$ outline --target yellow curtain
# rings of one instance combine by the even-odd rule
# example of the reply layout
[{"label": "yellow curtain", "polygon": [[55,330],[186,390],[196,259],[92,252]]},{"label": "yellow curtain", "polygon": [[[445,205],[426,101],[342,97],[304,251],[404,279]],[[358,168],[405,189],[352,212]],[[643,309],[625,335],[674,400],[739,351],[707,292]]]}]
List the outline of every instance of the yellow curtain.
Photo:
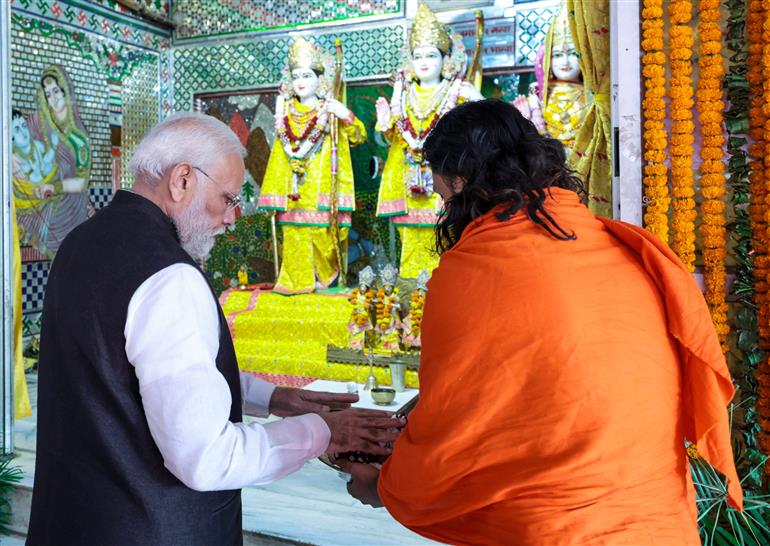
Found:
[{"label": "yellow curtain", "polygon": [[580,63],[586,91],[593,97],[572,150],[569,161],[571,167],[580,174],[589,193],[589,207],[594,213],[612,218],[611,128],[610,103],[609,0],[595,0],[588,2],[581,0],[566,0],[571,31],[576,48],[580,55]]},{"label": "yellow curtain", "polygon": [[13,256],[13,285],[14,293],[13,316],[14,321],[13,328],[13,357],[14,397],[14,413],[16,420],[31,416],[32,412],[26,380],[23,354],[22,333],[22,304],[21,281],[21,259],[18,228],[14,202],[12,198],[11,203]]}]

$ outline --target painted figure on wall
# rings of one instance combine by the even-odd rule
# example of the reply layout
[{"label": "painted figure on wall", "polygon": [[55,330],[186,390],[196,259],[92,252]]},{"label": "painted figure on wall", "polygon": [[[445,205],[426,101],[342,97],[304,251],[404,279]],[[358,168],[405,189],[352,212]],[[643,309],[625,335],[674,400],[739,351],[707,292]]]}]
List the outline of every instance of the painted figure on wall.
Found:
[{"label": "painted figure on wall", "polygon": [[[330,96],[333,59],[300,36],[290,47],[288,62],[276,107],[275,117],[277,137],[274,142],[266,170],[258,203],[260,209],[274,212],[283,234],[283,247],[280,272],[274,290],[286,294],[306,293],[329,287],[340,275],[337,252],[343,252],[355,202],[353,175],[349,147],[366,141],[365,127],[346,106]],[[336,116],[340,127],[337,140],[337,178],[332,177],[333,147],[330,132],[330,118]],[[332,197],[336,193],[340,249],[332,228]]]},{"label": "painted figure on wall", "polygon": [[533,84],[528,97],[521,95],[515,99],[514,106],[526,117],[532,121],[540,132],[560,140],[567,147],[568,154],[573,145],[587,110],[587,99],[583,83],[578,53],[570,29],[566,6],[563,4],[542,46],[538,52],[535,67],[537,85]]},{"label": "painted figure on wall", "polygon": [[427,137],[441,116],[459,103],[482,98],[479,92],[469,83],[462,79],[467,63],[467,55],[458,35],[450,36],[446,28],[425,5],[421,3],[413,23],[408,45],[409,56],[404,69],[397,71],[390,103],[383,97],[377,101],[377,130],[383,132],[392,145],[383,172],[377,207],[377,217],[388,217],[398,230],[402,243],[400,265],[401,276],[405,278],[416,278],[421,270],[431,271],[438,265],[438,257],[433,250],[433,229],[443,204],[439,195],[434,193],[430,169],[424,160],[422,148]]},{"label": "painted figure on wall", "polygon": [[51,260],[62,241],[72,229],[87,218],[92,210],[87,191],[91,165],[91,155],[89,138],[80,118],[71,83],[63,68],[53,65],[43,72],[37,94],[38,110],[26,119],[18,112],[12,119],[14,163],[13,189],[22,246],[32,246]]},{"label": "painted figure on wall", "polygon": [[[31,408],[24,370],[23,344],[21,255],[20,250],[18,225],[16,213],[15,199],[11,199],[12,224],[11,229],[11,241],[13,256],[12,276],[14,289],[13,302],[13,337],[14,415],[17,420],[31,415]],[[56,172],[52,150],[46,150],[44,145],[31,139],[25,118],[21,112],[13,109],[11,123],[11,136],[13,153],[12,160],[12,178],[14,190],[18,181],[35,180],[38,184]]]}]

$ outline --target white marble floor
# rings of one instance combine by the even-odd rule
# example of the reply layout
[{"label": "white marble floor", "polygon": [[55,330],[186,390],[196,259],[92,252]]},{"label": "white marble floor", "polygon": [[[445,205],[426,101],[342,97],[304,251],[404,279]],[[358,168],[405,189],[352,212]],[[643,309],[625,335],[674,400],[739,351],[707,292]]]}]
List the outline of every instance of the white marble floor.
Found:
[{"label": "white marble floor", "polygon": [[[372,546],[437,544],[413,533],[396,522],[384,508],[376,509],[362,505],[347,494],[344,480],[334,471],[316,459],[307,463],[300,471],[277,482],[264,486],[243,489],[243,523],[245,531],[318,546]],[[24,472],[23,483],[31,487],[33,480],[36,433],[37,375],[33,373],[27,375],[35,416],[15,422],[16,462]]]}]

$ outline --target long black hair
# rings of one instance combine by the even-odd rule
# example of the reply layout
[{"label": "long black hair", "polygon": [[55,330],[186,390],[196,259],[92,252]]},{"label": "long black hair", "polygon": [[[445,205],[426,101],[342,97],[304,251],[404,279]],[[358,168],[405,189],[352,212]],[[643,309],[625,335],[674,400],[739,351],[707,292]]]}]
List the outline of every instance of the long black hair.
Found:
[{"label": "long black hair", "polygon": [[461,179],[464,183],[462,190],[447,201],[436,228],[436,245],[439,252],[448,250],[458,242],[466,226],[498,205],[508,205],[497,217],[504,222],[523,208],[529,219],[546,230],[553,237],[560,240],[573,240],[576,236],[559,225],[543,206],[548,188],[557,187],[573,191],[585,198],[582,182],[566,165],[566,153],[560,141],[540,135],[532,123],[521,115],[515,107],[501,100],[489,99],[476,102],[467,102],[447,112],[439,121],[425,142],[424,153],[434,172],[450,180]]}]

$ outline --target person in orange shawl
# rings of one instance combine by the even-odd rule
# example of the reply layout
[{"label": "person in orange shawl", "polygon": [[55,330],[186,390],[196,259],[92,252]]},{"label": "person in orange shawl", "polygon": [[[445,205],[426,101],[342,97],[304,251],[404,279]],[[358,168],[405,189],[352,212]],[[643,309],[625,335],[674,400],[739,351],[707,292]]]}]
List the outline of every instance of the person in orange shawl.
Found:
[{"label": "person in orange shawl", "polygon": [[436,231],[441,260],[429,284],[424,313],[420,370],[421,396],[390,456],[379,471],[373,466],[348,463],[350,493],[369,505],[384,505],[398,522],[426,537],[450,544],[637,545],[700,545],[685,442],[695,443],[700,454],[727,477],[730,504],[740,509],[743,497],[734,467],[726,408],[734,391],[709,312],[695,281],[671,250],[649,232],[631,225],[593,215],[582,202],[582,183],[565,167],[565,152],[560,142],[543,136],[509,104],[490,100],[461,105],[442,117],[424,147],[437,187],[447,205]]}]

